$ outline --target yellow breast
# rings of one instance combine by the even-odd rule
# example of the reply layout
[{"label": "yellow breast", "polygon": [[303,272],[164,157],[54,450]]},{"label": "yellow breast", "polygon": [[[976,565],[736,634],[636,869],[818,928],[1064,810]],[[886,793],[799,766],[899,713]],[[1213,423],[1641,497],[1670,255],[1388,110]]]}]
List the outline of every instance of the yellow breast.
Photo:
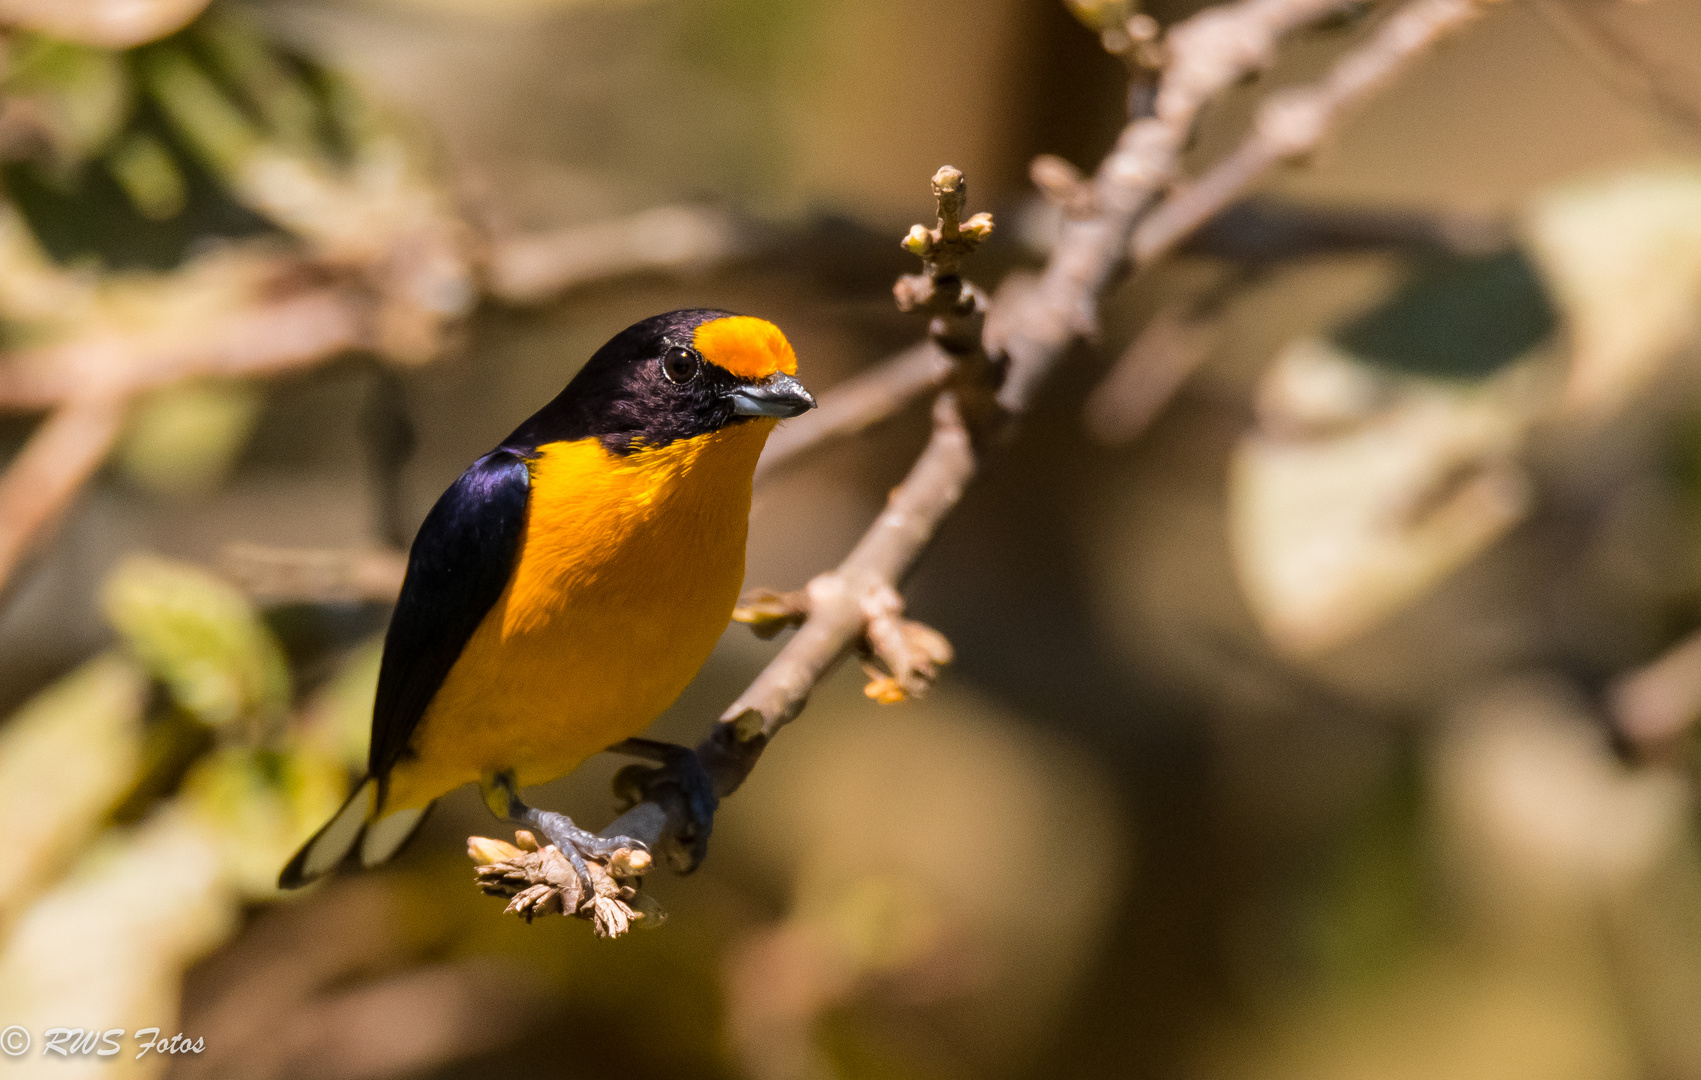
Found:
[{"label": "yellow breast", "polygon": [[512,579],[478,628],[425,713],[412,742],[416,755],[403,760],[391,774],[386,810],[414,807],[492,772],[512,769],[523,786],[541,783],[570,771],[590,755],[640,732],[684,690],[726,626],[742,583],[753,470],[774,421],[755,420],[619,458],[591,439],[543,445],[530,467],[531,484],[524,532]]}]

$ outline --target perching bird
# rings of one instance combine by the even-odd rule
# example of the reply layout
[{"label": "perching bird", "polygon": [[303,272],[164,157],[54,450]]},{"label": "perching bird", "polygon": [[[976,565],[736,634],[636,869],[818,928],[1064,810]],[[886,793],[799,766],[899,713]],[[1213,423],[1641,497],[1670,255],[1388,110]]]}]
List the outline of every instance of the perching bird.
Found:
[{"label": "perching bird", "polygon": [[730,618],[742,581],[754,466],[776,421],[812,409],[815,401],[795,377],[795,352],[777,327],[765,320],[710,310],[681,310],[636,322],[599,349],[561,393],[467,470],[439,499],[417,533],[385,642],[373,718],[368,774],[338,813],[305,844],[280,875],[280,887],[295,888],[330,871],[355,849],[367,867],[391,858],[417,829],[433,800],[469,782],[479,782],[493,812],[540,834],[575,862],[634,842],[596,837],[560,815],[525,807],[516,790],[564,775],[597,752],[614,747],[664,762],[696,806],[714,797],[689,751],[633,738],[676,699],[701,666]]}]

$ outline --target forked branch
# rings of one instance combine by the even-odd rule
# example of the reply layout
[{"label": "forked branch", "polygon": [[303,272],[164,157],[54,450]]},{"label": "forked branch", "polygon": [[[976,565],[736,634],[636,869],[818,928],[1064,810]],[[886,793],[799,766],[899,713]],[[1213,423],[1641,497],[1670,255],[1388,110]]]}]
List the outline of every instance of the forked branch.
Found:
[{"label": "forked branch", "polygon": [[[905,692],[905,677],[917,688],[949,653],[943,639],[906,628],[898,589],[979,470],[994,436],[1025,412],[1038,388],[1076,341],[1095,332],[1100,299],[1128,267],[1137,225],[1177,179],[1181,154],[1204,107],[1242,79],[1271,65],[1284,34],[1350,6],[1350,0],[1242,0],[1203,11],[1173,28],[1159,53],[1164,63],[1150,114],[1130,123],[1090,181],[1069,178],[1070,209],[1043,275],[1023,288],[1008,288],[990,305],[960,279],[963,239],[970,231],[961,217],[960,174],[943,169],[935,178],[940,223],[912,230],[904,246],[924,259],[923,274],[898,283],[899,304],[930,314],[930,336],[954,361],[934,405],[932,434],[920,457],[847,559],[792,595],[766,592],[746,597],[745,614],[761,633],[796,625],[795,635],[728,709],[695,753],[723,797],[737,790],[777,731],[799,714],[816,685],[846,655],[860,648],[894,670],[870,692]],[[1313,99],[1287,99],[1288,119],[1303,104],[1312,123],[1305,136],[1310,146],[1349,104],[1386,82],[1395,70],[1476,10],[1471,0],[1414,0],[1338,66]],[[666,837],[683,819],[682,808],[663,799],[636,804],[603,832],[656,842],[677,866],[679,850]],[[1141,249],[1147,262],[1169,252],[1199,223],[1188,213]],[[1223,184],[1222,206],[1262,172],[1240,169],[1235,184]],[[1289,132],[1277,161],[1305,142]],[[1248,141],[1272,140],[1261,122]]]}]

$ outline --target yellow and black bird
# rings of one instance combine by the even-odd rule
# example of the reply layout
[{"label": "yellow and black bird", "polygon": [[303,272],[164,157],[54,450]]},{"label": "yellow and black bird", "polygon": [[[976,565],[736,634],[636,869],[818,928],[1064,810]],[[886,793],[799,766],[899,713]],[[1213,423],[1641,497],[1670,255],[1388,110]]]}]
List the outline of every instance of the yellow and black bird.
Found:
[{"label": "yellow and black bird", "polygon": [[405,577],[386,637],[373,718],[368,773],[336,816],[308,841],[279,876],[286,889],[328,873],[354,849],[367,867],[391,858],[416,830],[433,800],[469,782],[479,782],[492,811],[554,842],[584,873],[582,860],[633,843],[594,836],[560,815],[526,807],[516,791],[564,775],[598,751],[616,749],[650,758],[673,770],[696,816],[713,815],[713,791],[689,750],[634,738],[686,688],[729,621],[742,581],[754,466],[775,423],[815,406],[797,379],[794,351],[777,326],[760,319],[701,309],[676,311],[637,322],[603,345],[559,395],[468,469],[436,502],[413,541]]}]

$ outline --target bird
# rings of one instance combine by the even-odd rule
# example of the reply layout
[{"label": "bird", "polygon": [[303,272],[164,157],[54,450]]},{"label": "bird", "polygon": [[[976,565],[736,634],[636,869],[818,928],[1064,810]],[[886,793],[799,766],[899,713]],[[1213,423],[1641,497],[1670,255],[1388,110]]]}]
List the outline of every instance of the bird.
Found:
[{"label": "bird", "polygon": [[795,352],[779,327],[764,319],[711,309],[684,309],[643,319],[615,335],[586,362],[563,390],[459,476],[430,509],[412,542],[402,586],[386,633],[373,713],[367,772],[337,813],[306,842],[279,875],[280,888],[297,888],[332,871],[354,853],[369,868],[393,858],[416,832],[436,798],[475,782],[494,815],[527,827],[560,849],[584,876],[584,859],[644,845],[627,837],[600,838],[559,814],[524,805],[518,790],[564,776],[597,752],[611,749],[650,759],[684,789],[693,826],[704,843],[716,800],[710,782],[690,750],[636,737],[684,691],[727,625],[741,588],[755,464],[775,424],[816,406],[798,378]]}]

